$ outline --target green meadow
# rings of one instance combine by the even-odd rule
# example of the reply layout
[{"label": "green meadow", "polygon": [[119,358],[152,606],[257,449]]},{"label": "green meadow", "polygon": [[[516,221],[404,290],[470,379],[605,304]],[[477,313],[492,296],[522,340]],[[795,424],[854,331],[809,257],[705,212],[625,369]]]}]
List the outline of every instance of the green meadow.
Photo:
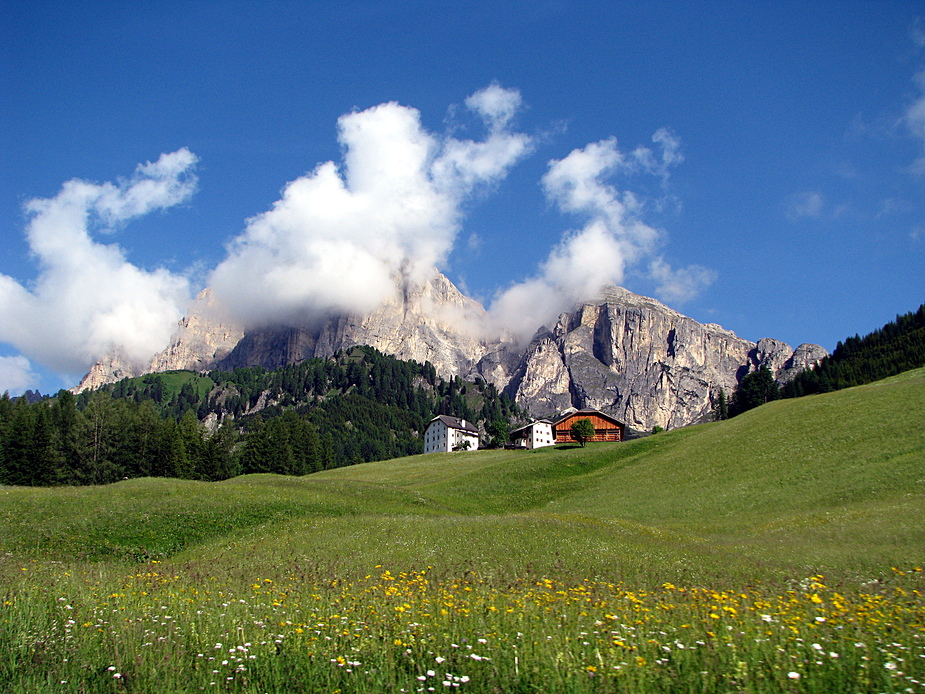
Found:
[{"label": "green meadow", "polygon": [[681,429],[625,443],[522,451],[486,451],[425,455],[340,468],[302,477],[251,475],[213,483],[145,478],[100,487],[0,488],[0,683],[10,692],[407,692],[452,690],[493,692],[925,692],[925,391],[924,368],[876,384],[762,406],[731,420]]}]

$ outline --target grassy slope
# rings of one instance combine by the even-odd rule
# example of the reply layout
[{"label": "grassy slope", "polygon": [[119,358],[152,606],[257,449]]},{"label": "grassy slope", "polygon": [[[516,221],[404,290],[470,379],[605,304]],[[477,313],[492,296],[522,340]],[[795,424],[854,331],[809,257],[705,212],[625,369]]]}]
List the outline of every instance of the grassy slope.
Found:
[{"label": "grassy slope", "polygon": [[[209,376],[200,376],[197,372],[182,370],[154,373],[162,381],[164,388],[163,400],[167,402],[178,395],[185,384],[189,382],[193,383],[200,398],[206,396],[216,384]],[[140,389],[144,388],[143,380],[152,374],[149,374],[128,379],[128,381]]]},{"label": "grassy slope", "polygon": [[64,560],[133,560],[176,555],[178,561],[221,567],[231,555],[254,566],[287,566],[294,570],[357,576],[377,564],[406,567],[430,565],[457,573],[461,567],[502,576],[558,573],[649,581],[739,580],[754,576],[774,580],[833,572],[846,582],[866,581],[889,572],[890,567],[925,563],[925,532],[921,527],[925,495],[925,369],[880,383],[810,398],[772,403],[727,422],[693,427],[628,443],[528,452],[491,451],[411,457],[334,470],[302,478],[255,475],[215,484],[146,479],[97,488],[39,489],[0,488],[0,553]]}]

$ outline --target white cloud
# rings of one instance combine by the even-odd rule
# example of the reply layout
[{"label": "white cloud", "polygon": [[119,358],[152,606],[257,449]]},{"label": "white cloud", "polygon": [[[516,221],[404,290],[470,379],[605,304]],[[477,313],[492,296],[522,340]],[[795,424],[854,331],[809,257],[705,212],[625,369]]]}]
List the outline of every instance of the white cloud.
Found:
[{"label": "white cloud", "polygon": [[[311,172],[287,184],[272,208],[247,220],[244,231],[227,245],[227,256],[206,279],[225,312],[248,327],[272,324],[300,325],[332,313],[372,311],[408,284],[425,281],[443,265],[458,239],[465,202],[478,190],[497,184],[520,159],[531,153],[535,140],[511,127],[522,104],[520,93],[494,83],[465,99],[465,106],[482,121],[486,134],[479,140],[427,132],[416,109],[391,102],[341,116],[337,123],[343,161],[319,163]],[[165,346],[190,299],[189,278],[162,269],[146,270],[132,264],[118,245],[94,240],[91,231],[112,232],[132,218],[185,201],[196,191],[195,155],[184,148],[137,167],[129,179],[99,184],[75,179],[65,183],[56,197],[27,203],[29,246],[41,265],[39,276],[29,286],[0,274],[0,341],[14,345],[26,357],[61,372],[76,374],[113,349],[140,365]],[[649,201],[612,183],[617,176],[649,175],[666,186],[670,169],[683,161],[680,139],[665,128],[653,135],[653,145],[623,153],[612,138],[590,144],[550,163],[541,187],[562,212],[579,217],[583,226],[566,232],[540,265],[535,276],[498,293],[492,303],[490,332],[503,328],[522,338],[578,301],[596,298],[603,286],[622,283],[632,267],[656,281],[659,297],[676,302],[687,300],[715,278],[713,271],[697,266],[673,270],[658,253],[665,239],[641,218]],[[29,361],[14,361],[6,365],[26,374]],[[479,236],[468,235],[469,252],[479,250]]]},{"label": "white cloud", "polygon": [[28,359],[22,356],[0,356],[0,393],[8,392],[13,396],[21,395],[26,389],[37,389],[40,378],[38,374],[34,373]]},{"label": "white cloud", "polygon": [[522,106],[522,98],[518,90],[505,89],[495,82],[487,87],[469,96],[465,101],[466,106],[486,119],[492,131],[500,131],[506,128]]},{"label": "white cloud", "polygon": [[[508,330],[521,340],[528,338],[536,328],[580,301],[595,298],[606,285],[623,283],[626,270],[653,256],[662,241],[661,234],[640,219],[643,205],[631,191],[620,191],[607,181],[616,174],[642,172],[658,176],[665,182],[670,167],[682,161],[679,139],[663,128],[652,139],[661,148],[658,154],[640,146],[627,155],[620,151],[613,137],[573,151],[563,159],[551,162],[542,183],[546,196],[564,212],[580,215],[588,219],[583,228],[567,232],[541,265],[537,275],[497,293],[491,307],[491,316],[496,325]],[[666,300],[688,299],[713,280],[713,272],[695,266],[675,272],[660,258],[649,269]]]},{"label": "white cloud", "polygon": [[811,218],[815,219],[821,216],[825,203],[824,197],[821,193],[814,191],[805,191],[793,195],[788,198],[785,204],[785,213],[788,219],[793,222],[803,218]]},{"label": "white cloud", "polygon": [[304,322],[328,311],[361,312],[372,310],[398,290],[401,281],[422,282],[447,259],[460,227],[461,204],[478,186],[497,182],[531,149],[530,137],[507,129],[520,102],[520,93],[493,84],[467,98],[466,105],[484,120],[489,134],[482,142],[434,135],[422,127],[418,110],[391,102],[342,116],[338,122],[338,136],[345,153],[342,168],[333,162],[320,163],[312,172],[286,185],[281,199],[270,210],[248,220],[246,230],[228,246],[228,255],[211,274],[210,285],[233,316],[249,325]]},{"label": "white cloud", "polygon": [[669,303],[682,304],[692,299],[717,279],[717,274],[713,270],[697,265],[691,265],[685,268],[675,270],[660,257],[653,260],[650,264],[650,275],[657,281],[656,293],[661,300]]},{"label": "white cloud", "polygon": [[652,140],[661,149],[657,155],[651,149],[644,147],[637,147],[633,153],[633,159],[640,169],[644,172],[659,176],[662,180],[663,185],[667,184],[670,169],[684,161],[680,140],[669,128],[661,128],[653,135]]},{"label": "white cloud", "polygon": [[8,275],[0,275],[0,340],[11,344],[28,357],[60,372],[81,373],[107,352],[119,348],[128,359],[140,363],[165,346],[190,297],[188,279],[161,268],[149,271],[130,264],[119,245],[98,243],[90,235],[91,227],[107,231],[135,217],[183,202],[195,192],[196,179],[191,170],[198,159],[186,148],[161,156],[156,162],[139,165],[131,178],[113,183],[97,184],[75,179],[66,182],[55,198],[30,200],[26,205],[28,243],[40,266],[38,278],[27,287]]}]

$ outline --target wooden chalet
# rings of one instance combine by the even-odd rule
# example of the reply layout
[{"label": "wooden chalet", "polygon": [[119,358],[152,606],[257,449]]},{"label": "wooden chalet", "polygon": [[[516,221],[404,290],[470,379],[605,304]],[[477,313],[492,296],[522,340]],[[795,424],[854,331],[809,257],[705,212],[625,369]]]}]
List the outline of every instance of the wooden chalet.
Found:
[{"label": "wooden chalet", "polygon": [[625,424],[597,410],[578,410],[569,412],[556,420],[552,423],[556,443],[566,443],[575,441],[571,434],[571,427],[574,422],[581,419],[589,419],[594,427],[595,435],[590,441],[620,442],[624,439],[625,429]]}]

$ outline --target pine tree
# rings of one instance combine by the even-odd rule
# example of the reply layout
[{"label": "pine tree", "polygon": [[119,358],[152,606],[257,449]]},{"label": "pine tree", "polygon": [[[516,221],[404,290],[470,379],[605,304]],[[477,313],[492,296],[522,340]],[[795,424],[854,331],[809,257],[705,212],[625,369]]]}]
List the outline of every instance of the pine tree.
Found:
[{"label": "pine tree", "polygon": [[762,366],[756,371],[745,375],[740,382],[733,396],[729,409],[729,416],[735,416],[780,397],[780,392],[772,374],[766,366]]},{"label": "pine tree", "polygon": [[713,406],[713,411],[712,413],[714,422],[728,419],[729,415],[728,405],[724,391],[721,387],[720,389]]}]

